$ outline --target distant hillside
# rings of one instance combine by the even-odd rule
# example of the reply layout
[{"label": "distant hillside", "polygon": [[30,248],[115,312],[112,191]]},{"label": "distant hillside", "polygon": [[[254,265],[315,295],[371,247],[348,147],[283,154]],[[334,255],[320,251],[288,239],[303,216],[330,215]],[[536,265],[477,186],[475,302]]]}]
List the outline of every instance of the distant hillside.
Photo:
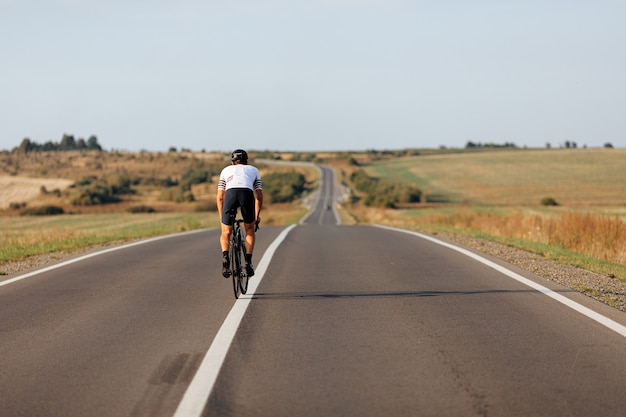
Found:
[{"label": "distant hillside", "polygon": [[382,179],[415,184],[422,190],[426,201],[439,201],[485,205],[538,205],[543,198],[551,197],[562,206],[626,206],[626,149],[580,149],[522,150],[424,155],[378,161],[364,167],[368,174]]}]

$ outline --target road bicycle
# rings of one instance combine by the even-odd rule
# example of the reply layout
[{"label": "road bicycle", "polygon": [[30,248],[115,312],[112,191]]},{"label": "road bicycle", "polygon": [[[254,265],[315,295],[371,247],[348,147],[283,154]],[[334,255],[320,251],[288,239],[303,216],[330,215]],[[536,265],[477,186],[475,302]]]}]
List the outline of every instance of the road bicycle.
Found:
[{"label": "road bicycle", "polygon": [[[245,233],[242,227],[244,220],[242,219],[235,219],[237,213],[231,213],[231,217],[233,226],[233,231],[231,235],[229,252],[230,262],[230,270],[232,279],[235,298],[239,298],[240,294],[246,294],[248,287],[249,278],[246,272],[243,259],[245,259]],[[259,227],[257,222],[255,226],[255,231],[257,231]]]}]

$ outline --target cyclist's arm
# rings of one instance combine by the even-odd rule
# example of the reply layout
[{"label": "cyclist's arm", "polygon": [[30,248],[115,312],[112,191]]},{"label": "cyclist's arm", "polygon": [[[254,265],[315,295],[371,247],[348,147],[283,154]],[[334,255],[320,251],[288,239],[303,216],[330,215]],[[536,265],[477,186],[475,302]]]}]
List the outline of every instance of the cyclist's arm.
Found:
[{"label": "cyclist's arm", "polygon": [[259,222],[260,220],[260,213],[262,208],[263,202],[263,194],[262,189],[258,189],[256,190],[255,191],[255,205],[256,221]]},{"label": "cyclist's arm", "polygon": [[221,189],[217,190],[216,202],[219,215],[220,220],[222,217],[223,204],[224,204],[225,191]]}]

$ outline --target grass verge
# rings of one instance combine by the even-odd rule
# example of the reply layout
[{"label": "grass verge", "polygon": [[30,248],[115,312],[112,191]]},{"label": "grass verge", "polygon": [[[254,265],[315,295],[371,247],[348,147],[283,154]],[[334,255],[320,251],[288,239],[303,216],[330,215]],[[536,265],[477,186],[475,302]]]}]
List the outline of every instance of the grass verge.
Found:
[{"label": "grass verge", "polygon": [[73,251],[99,245],[125,242],[137,239],[185,231],[218,226],[217,213],[159,213],[157,214],[124,214],[68,215],[49,217],[0,217],[0,228],[3,232],[0,238],[0,265],[9,261],[20,261],[32,256],[55,252],[71,253]]},{"label": "grass verge", "polygon": [[[403,210],[388,210],[357,207],[349,208],[350,213],[361,223],[376,223],[414,230],[429,234],[448,233],[467,236],[491,241],[530,252],[564,265],[569,265],[626,281],[626,266],[624,262],[624,229],[621,222],[614,217],[601,216],[597,218],[588,214],[574,214],[566,212],[561,215],[542,217],[536,211],[526,212],[508,208],[490,208],[486,207],[470,208],[443,206],[444,207]],[[576,235],[578,239],[569,239]],[[589,227],[598,226],[597,230]]]},{"label": "grass verge", "polygon": [[626,266],[569,250],[558,245],[554,245],[524,240],[516,238],[506,237],[493,235],[479,231],[464,229],[460,229],[447,226],[435,225],[411,225],[411,229],[425,233],[435,235],[442,232],[451,233],[473,237],[498,243],[539,255],[546,259],[552,260],[563,265],[569,265],[601,274],[617,278],[626,282]]}]

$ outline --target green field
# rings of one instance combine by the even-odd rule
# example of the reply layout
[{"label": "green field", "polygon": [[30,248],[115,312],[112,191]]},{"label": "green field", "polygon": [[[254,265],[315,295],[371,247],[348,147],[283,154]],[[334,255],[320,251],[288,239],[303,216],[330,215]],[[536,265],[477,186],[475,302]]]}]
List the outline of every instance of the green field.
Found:
[{"label": "green field", "polygon": [[416,156],[373,163],[365,168],[368,174],[388,180],[413,183],[419,186],[425,194],[427,201],[440,202],[465,203],[473,205],[506,206],[538,206],[543,198],[552,197],[562,206],[573,207],[604,206],[626,209],[626,149],[547,149],[542,150],[517,150]]}]

